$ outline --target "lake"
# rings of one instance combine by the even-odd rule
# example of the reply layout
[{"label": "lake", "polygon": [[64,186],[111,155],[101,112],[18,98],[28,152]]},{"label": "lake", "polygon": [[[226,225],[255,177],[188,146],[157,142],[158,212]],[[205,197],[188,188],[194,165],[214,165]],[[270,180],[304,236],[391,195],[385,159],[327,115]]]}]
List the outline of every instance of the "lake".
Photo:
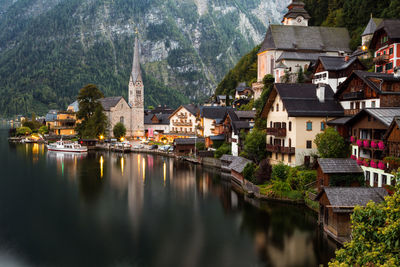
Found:
[{"label": "lake", "polygon": [[7,129],[0,132],[0,266],[316,266],[327,263],[334,255],[336,244],[325,236],[317,224],[317,215],[305,207],[265,201],[247,200],[232,189],[229,181],[222,177],[218,171],[160,156],[145,154],[90,153],[86,155],[78,155],[47,152],[43,144],[7,144]]}]

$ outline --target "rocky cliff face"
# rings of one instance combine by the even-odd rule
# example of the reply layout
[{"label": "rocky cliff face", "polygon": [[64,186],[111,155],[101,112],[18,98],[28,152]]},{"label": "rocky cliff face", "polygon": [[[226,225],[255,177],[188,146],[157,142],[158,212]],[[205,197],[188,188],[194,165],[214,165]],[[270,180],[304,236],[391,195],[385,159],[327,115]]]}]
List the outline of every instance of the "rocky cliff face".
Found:
[{"label": "rocky cliff face", "polygon": [[279,22],[290,0],[93,0],[0,0],[0,104],[0,114],[24,113],[31,111],[41,112],[50,107],[63,107],[74,98],[79,89],[89,82],[97,84],[106,95],[126,95],[132,59],[134,31],[138,29],[142,45],[142,65],[145,75],[146,105],[165,104],[179,105],[179,102],[199,100],[211,94],[216,85],[231,67],[247,52],[262,40],[269,22]]}]

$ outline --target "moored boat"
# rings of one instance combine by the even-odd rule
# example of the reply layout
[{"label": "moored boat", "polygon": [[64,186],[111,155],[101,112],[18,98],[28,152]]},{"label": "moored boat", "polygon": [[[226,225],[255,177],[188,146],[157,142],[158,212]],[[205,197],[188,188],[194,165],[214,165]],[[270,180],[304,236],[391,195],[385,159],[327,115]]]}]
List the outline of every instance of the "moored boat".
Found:
[{"label": "moored boat", "polygon": [[60,140],[55,143],[49,144],[47,146],[48,151],[64,152],[79,153],[85,153],[88,151],[87,147],[82,146],[76,142],[75,143],[67,142]]}]

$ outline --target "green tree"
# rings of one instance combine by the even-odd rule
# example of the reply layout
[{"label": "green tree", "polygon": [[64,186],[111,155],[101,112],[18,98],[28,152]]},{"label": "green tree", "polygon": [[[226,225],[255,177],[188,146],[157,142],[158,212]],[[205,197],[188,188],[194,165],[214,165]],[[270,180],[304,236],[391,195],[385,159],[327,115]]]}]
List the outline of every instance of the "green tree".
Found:
[{"label": "green tree", "polygon": [[273,166],[272,169],[272,178],[273,180],[286,181],[289,175],[290,169],[292,169],[288,166],[282,163],[280,163],[278,164]]},{"label": "green tree", "polygon": [[92,117],[88,119],[88,121],[82,125],[84,125],[83,133],[83,137],[88,138],[97,138],[102,135],[105,136],[106,131],[108,122],[107,116],[104,113],[103,109],[101,105],[98,105]]},{"label": "green tree", "polygon": [[302,67],[300,67],[298,72],[297,75],[297,83],[304,83],[305,79],[304,72]]},{"label": "green tree", "polygon": [[232,151],[231,153],[231,144],[225,143],[219,147],[215,152],[215,158],[220,158],[225,154],[231,155]]},{"label": "green tree", "polygon": [[21,136],[28,135],[32,134],[32,130],[28,127],[23,127],[25,126],[18,128],[16,132],[17,136]]},{"label": "green tree", "polygon": [[245,139],[244,144],[244,151],[248,158],[258,164],[265,158],[266,158],[266,133],[263,131],[255,128],[249,133],[248,133]]},{"label": "green tree", "polygon": [[253,183],[257,183],[256,182],[255,174],[256,166],[255,164],[251,162],[246,165],[243,171],[243,177],[247,180]]},{"label": "green tree", "polygon": [[317,135],[314,142],[317,146],[318,152],[320,157],[325,158],[346,158],[349,153],[349,148],[344,139],[334,128],[328,127],[330,128],[326,128],[324,132]]},{"label": "green tree", "polygon": [[[355,206],[354,212],[351,217],[352,231],[352,240],[344,245],[344,247],[336,252],[336,258],[328,266],[400,266],[400,187],[400,183],[398,183],[394,195],[386,197],[384,202],[380,203],[369,202],[366,207]],[[399,178],[399,172],[396,177]]]},{"label": "green tree", "polygon": [[263,81],[264,86],[263,89],[261,96],[261,97],[254,102],[254,107],[256,108],[257,112],[257,114],[260,114],[262,110],[265,105],[269,95],[274,85],[275,79],[271,74],[268,74],[264,76]]},{"label": "green tree", "polygon": [[103,98],[104,96],[102,92],[93,84],[88,84],[80,90],[80,91],[77,98],[79,105],[79,110],[77,114],[78,119],[82,119],[86,121],[87,121],[92,117],[96,110],[98,106],[101,106],[99,99]]},{"label": "green tree", "polygon": [[197,142],[196,145],[196,150],[198,151],[202,151],[206,150],[206,148],[205,143],[201,142]]},{"label": "green tree", "polygon": [[38,131],[40,134],[45,135],[43,134],[48,134],[49,132],[49,128],[46,126],[41,126]]},{"label": "green tree", "polygon": [[124,124],[120,123],[118,123],[114,126],[113,131],[114,137],[118,138],[116,139],[120,139],[120,138],[125,136],[126,132],[126,128],[125,128]]}]

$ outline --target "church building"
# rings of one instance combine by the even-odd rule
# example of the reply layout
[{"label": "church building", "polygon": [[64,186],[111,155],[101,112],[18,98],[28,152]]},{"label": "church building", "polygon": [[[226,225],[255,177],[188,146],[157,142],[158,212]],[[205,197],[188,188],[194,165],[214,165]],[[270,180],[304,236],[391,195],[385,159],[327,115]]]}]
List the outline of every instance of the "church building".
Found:
[{"label": "church building", "polygon": [[274,76],[277,83],[282,82],[284,78],[289,80],[284,82],[295,82],[296,75],[300,68],[307,70],[309,66],[317,61],[320,56],[344,56],[348,55],[352,52],[349,46],[350,42],[350,36],[347,28],[320,27],[307,26],[311,17],[305,9],[305,4],[298,0],[293,0],[288,7],[288,11],[284,16],[282,21],[283,25],[270,25],[268,29],[264,40],[258,53],[258,82],[252,85],[256,95],[258,90],[262,90],[263,85],[262,80],[266,74],[270,74]]}]

